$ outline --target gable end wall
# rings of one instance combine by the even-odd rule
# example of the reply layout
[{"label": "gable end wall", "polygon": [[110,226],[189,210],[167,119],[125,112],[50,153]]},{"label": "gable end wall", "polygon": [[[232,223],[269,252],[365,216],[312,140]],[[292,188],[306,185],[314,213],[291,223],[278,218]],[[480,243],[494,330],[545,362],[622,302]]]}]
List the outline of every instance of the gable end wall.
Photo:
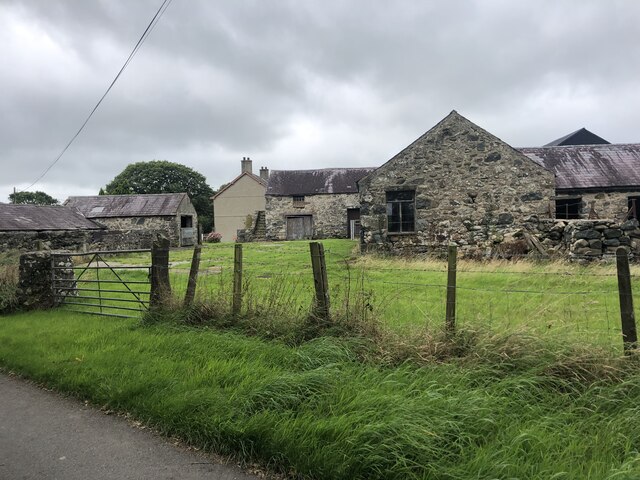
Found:
[{"label": "gable end wall", "polygon": [[[361,217],[363,233],[362,251],[376,250],[396,253],[427,252],[430,246],[442,246],[452,242],[465,246],[489,246],[501,242],[505,234],[522,226],[528,217],[549,218],[555,184],[553,174],[497,138],[454,112],[428,132],[377,170],[359,182],[361,201]],[[416,232],[412,234],[391,234],[387,233],[386,192],[394,190],[415,190]]]}]

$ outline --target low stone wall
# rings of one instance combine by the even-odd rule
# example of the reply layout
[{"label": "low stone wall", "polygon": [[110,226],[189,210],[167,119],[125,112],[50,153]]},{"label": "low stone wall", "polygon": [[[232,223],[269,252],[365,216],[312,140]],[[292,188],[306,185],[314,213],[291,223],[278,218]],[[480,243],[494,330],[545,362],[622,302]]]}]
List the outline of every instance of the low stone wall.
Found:
[{"label": "low stone wall", "polygon": [[638,221],[634,219],[623,222],[615,220],[568,220],[540,219],[535,216],[530,216],[520,225],[467,225],[467,234],[450,234],[447,228],[447,222],[440,222],[438,231],[433,233],[430,241],[425,241],[423,236],[407,234],[401,235],[386,234],[386,239],[376,239],[371,232],[364,232],[371,237],[360,245],[363,253],[373,252],[404,256],[413,256],[417,254],[445,255],[449,242],[458,245],[461,256],[476,258],[487,258],[491,257],[510,258],[531,254],[573,259],[598,259],[609,255],[613,256],[618,247],[622,246],[633,256],[640,256],[640,229]]},{"label": "low stone wall", "polygon": [[130,230],[126,231],[110,230],[70,230],[65,231],[17,232],[0,232],[0,250],[18,250],[23,251],[46,250],[65,250],[78,251],[139,249],[150,248],[154,237],[158,232],[152,231]]},{"label": "low stone wall", "polygon": [[[25,309],[44,309],[54,307],[58,302],[55,298],[76,294],[75,290],[68,290],[75,288],[75,280],[72,260],[70,256],[56,256],[54,263],[50,252],[32,252],[21,255],[19,270],[19,283],[17,291],[18,307]],[[52,286],[54,278],[58,289],[55,293]]]}]

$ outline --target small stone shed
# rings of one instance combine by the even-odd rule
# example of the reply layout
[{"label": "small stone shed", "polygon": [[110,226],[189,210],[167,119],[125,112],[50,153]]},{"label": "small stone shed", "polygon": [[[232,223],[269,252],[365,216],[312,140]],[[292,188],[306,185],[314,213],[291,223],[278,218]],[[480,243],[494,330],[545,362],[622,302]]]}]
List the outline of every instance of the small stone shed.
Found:
[{"label": "small stone shed", "polygon": [[387,162],[358,181],[361,203],[362,251],[382,251],[397,254],[408,254],[435,251],[453,241],[465,249],[486,251],[501,243],[513,241],[525,225],[535,225],[539,219],[552,217],[549,206],[555,194],[554,174],[541,165],[452,110],[448,116]]},{"label": "small stone shed", "polygon": [[[611,144],[599,142],[601,144],[548,146],[536,148],[521,148],[521,152],[534,161],[555,173],[556,179],[556,194],[553,206],[556,218],[565,220],[584,219],[606,219],[623,221],[631,218],[640,219],[640,144]],[[594,139],[589,137],[583,141],[597,141],[598,137]]]},{"label": "small stone shed", "polygon": [[80,249],[90,241],[97,234],[102,232],[106,228],[86,218],[76,210],[71,207],[12,204],[0,204],[0,250],[36,250],[40,248],[53,249],[68,249],[75,250]]},{"label": "small stone shed", "polygon": [[64,202],[65,206],[75,208],[87,218],[103,225],[110,230],[125,232],[143,232],[154,235],[162,234],[168,237],[173,247],[193,245],[197,239],[197,214],[194,207],[186,193],[170,193],[166,194],[108,195],[70,197]]},{"label": "small stone shed", "polygon": [[269,170],[265,167],[260,168],[260,177],[252,173],[252,160],[247,157],[241,160],[241,173],[234,179],[223,187],[212,197],[214,217],[214,231],[222,236],[221,242],[233,242],[238,234],[238,230],[245,229],[248,217],[252,224],[259,215],[264,215],[265,205],[265,195],[266,187],[269,176]]},{"label": "small stone shed", "polygon": [[271,172],[266,192],[266,238],[270,240],[285,240],[339,238],[358,238],[360,229],[360,206],[357,185],[358,180],[374,170],[370,168],[330,168],[314,170],[276,170]]}]

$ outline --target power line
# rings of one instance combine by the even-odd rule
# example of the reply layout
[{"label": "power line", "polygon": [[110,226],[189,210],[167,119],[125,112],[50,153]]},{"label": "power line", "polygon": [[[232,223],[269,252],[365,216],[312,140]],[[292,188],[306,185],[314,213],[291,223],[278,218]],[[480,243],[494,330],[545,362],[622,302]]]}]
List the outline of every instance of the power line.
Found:
[{"label": "power line", "polygon": [[71,145],[84,129],[96,111],[131,61],[154,28],[170,4],[174,0],[163,0],[163,1],[136,44],[123,65],[111,83],[89,114],[78,130],[55,159],[36,179],[36,180],[22,191],[27,191],[42,179],[58,162]]}]

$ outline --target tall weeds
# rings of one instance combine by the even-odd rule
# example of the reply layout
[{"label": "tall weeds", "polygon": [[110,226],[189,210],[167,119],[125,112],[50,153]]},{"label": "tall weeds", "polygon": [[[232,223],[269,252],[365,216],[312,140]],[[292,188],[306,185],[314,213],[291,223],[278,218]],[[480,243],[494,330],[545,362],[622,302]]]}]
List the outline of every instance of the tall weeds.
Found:
[{"label": "tall weeds", "polygon": [[17,307],[17,290],[19,277],[18,272],[18,265],[5,265],[0,267],[0,313],[6,313],[11,311]]}]

